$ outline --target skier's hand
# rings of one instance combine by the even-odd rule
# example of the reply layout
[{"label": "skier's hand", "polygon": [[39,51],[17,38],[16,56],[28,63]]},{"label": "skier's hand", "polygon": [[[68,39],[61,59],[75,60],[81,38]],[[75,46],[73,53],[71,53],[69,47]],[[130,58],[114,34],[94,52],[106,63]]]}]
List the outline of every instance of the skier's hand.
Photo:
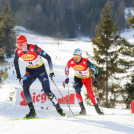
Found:
[{"label": "skier's hand", "polygon": [[23,85],[23,81],[21,80],[24,78],[21,77],[16,79],[18,80],[18,81],[21,86]]},{"label": "skier's hand", "polygon": [[94,87],[98,87],[97,81],[94,81],[93,84]]},{"label": "skier's hand", "polygon": [[52,80],[53,80],[55,76],[54,73],[50,73],[49,76],[51,79]]},{"label": "skier's hand", "polygon": [[66,78],[65,81],[66,84],[70,83],[69,82],[69,78]]}]

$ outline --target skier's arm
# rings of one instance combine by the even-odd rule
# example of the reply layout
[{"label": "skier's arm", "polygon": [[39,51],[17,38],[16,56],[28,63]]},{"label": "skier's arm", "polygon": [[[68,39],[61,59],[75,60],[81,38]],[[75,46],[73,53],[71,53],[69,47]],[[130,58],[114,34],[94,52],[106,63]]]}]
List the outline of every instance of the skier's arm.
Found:
[{"label": "skier's arm", "polygon": [[65,68],[65,74],[66,78],[64,82],[63,83],[64,88],[66,86],[64,85],[69,83],[69,70],[70,66],[70,62],[69,60]]},{"label": "skier's arm", "polygon": [[55,72],[53,70],[53,66],[51,58],[46,52],[37,46],[35,46],[35,52],[39,55],[46,59],[48,63],[50,72],[51,73]]},{"label": "skier's arm", "polygon": [[14,64],[17,76],[18,79],[22,78],[21,77],[19,66],[18,61],[19,57],[17,53],[17,50],[15,53]]},{"label": "skier's arm", "polygon": [[88,67],[94,70],[95,77],[95,81],[97,81],[98,71],[98,70],[95,65],[94,65],[89,61],[87,61],[87,67]]},{"label": "skier's arm", "polygon": [[70,62],[69,60],[65,68],[65,74],[66,78],[69,78],[69,72],[70,66]]}]

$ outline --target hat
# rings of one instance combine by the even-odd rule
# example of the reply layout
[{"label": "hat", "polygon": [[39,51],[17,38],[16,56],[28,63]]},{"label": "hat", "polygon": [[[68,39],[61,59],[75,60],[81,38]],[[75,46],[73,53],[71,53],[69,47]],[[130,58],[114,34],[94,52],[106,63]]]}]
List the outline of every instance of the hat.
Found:
[{"label": "hat", "polygon": [[27,41],[27,39],[24,35],[20,35],[17,39],[17,45],[19,43],[23,43]]},{"label": "hat", "polygon": [[82,53],[82,50],[79,48],[75,49],[75,50],[73,54],[74,55],[80,55],[81,57]]}]

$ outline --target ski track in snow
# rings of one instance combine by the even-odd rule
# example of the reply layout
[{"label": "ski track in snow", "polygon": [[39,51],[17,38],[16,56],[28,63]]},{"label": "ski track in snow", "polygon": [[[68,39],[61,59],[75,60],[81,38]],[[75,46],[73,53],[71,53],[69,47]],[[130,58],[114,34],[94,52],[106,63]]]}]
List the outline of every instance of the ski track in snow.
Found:
[{"label": "ski track in snow", "polygon": [[[88,116],[63,117],[59,116],[54,107],[49,107],[48,110],[44,109],[36,108],[36,112],[39,118],[44,118],[46,119],[26,120],[12,120],[10,119],[24,118],[25,114],[29,112],[28,107],[21,107],[15,105],[15,99],[11,102],[9,98],[11,92],[15,92],[15,87],[21,87],[16,80],[15,76],[13,73],[14,68],[12,67],[8,70],[9,76],[0,90],[0,134],[57,134],[134,134],[134,115],[132,115],[130,110],[117,109],[113,109],[103,108],[105,115],[98,115],[95,111],[94,106],[86,106]],[[72,54],[75,48],[81,48],[84,52],[83,56],[87,56],[86,55],[85,51],[89,50],[90,55],[92,55],[92,46],[91,42],[77,41],[60,41],[61,44],[58,49],[57,45],[55,40],[49,37],[45,37],[28,33],[21,30],[18,35],[22,33],[28,38],[29,43],[37,44],[43,49],[52,57],[56,79],[55,79],[57,84],[61,90],[66,90],[62,88],[62,82],[65,78],[64,73],[64,69],[67,62],[72,56]],[[24,62],[20,60],[20,66],[22,75],[25,73],[25,67]],[[42,88],[37,79],[31,87],[31,88],[35,87]],[[80,111],[80,107],[71,107],[72,111],[76,114]],[[70,84],[73,80],[73,70],[70,70]],[[63,107],[63,108],[67,115],[71,115],[67,107]],[[47,62],[44,60],[48,74],[49,72]],[[11,58],[7,60],[12,63],[14,58]],[[51,89],[55,88],[51,82]],[[70,86],[71,88],[71,83]]]}]

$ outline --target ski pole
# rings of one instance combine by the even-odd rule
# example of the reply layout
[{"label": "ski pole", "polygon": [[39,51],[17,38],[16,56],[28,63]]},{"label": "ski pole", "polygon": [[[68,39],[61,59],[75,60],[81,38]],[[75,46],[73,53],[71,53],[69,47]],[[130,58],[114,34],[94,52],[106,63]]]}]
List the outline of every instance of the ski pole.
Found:
[{"label": "ski pole", "polygon": [[[70,109],[70,97],[69,88],[69,84],[67,84],[68,96],[68,103]],[[69,113],[70,113],[70,112],[69,111]]]},{"label": "ski pole", "polygon": [[[68,104],[70,108],[70,97],[69,88],[69,84],[67,84],[68,94]],[[64,88],[65,88],[66,83],[65,82],[64,80],[62,83]],[[70,112],[69,111],[69,113],[70,113]]]},{"label": "ski pole", "polygon": [[73,115],[74,117],[74,114],[70,107],[68,105],[68,103],[67,103],[59,89],[53,79],[52,80],[52,81],[59,92],[63,99],[66,104]]},{"label": "ski pole", "polygon": [[68,95],[68,102],[70,108],[70,96],[69,89],[69,85],[67,83]]},{"label": "ski pole", "polygon": [[[68,103],[70,108],[70,97],[69,94],[70,96],[69,89],[69,84],[67,84],[68,96]],[[66,84],[64,80],[62,83],[64,88],[65,88],[65,84]]]}]

